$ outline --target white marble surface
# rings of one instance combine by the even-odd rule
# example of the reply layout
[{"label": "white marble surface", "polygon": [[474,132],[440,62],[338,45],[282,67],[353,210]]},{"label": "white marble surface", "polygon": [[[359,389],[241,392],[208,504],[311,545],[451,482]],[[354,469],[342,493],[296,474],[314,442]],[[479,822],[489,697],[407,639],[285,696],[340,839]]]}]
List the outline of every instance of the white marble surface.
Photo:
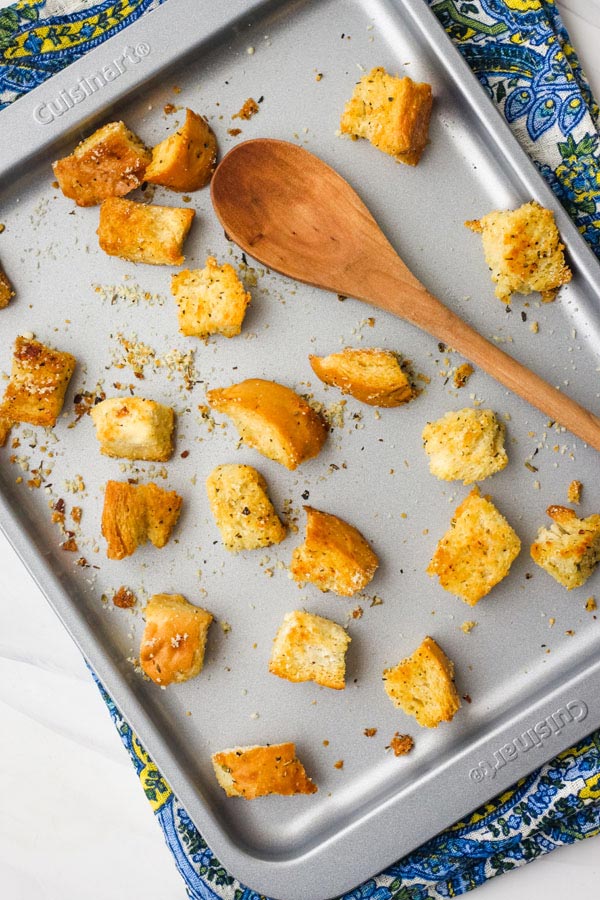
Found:
[{"label": "white marble surface", "polygon": [[[127,756],[77,650],[5,540],[0,536],[0,897],[7,900],[184,900],[185,891]],[[480,887],[476,895],[484,900],[522,900],[544,896],[545,900],[562,900],[566,895],[597,897],[600,878],[600,844],[597,838],[560,850],[524,868]],[[600,0],[562,0],[559,5],[598,98],[600,93]]]}]

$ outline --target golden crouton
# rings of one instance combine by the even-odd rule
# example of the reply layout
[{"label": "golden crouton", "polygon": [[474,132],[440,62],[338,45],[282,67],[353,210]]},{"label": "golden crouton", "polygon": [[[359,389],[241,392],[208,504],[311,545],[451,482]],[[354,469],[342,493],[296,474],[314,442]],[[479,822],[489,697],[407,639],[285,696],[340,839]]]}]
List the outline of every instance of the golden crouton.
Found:
[{"label": "golden crouton", "polygon": [[181,595],[158,594],[151,597],[144,610],[146,624],[141,643],[139,659],[141,667],[147,676],[161,686],[184,682],[198,675],[202,671],[208,630],[213,618],[212,614],[190,603]]},{"label": "golden crouton", "polygon": [[337,387],[345,394],[349,394],[359,401],[378,407],[395,407],[408,402],[416,395],[406,374],[400,366],[397,356],[392,352],[375,348],[362,349],[346,348],[342,351],[323,357],[310,355],[309,360],[314,373],[325,383]]},{"label": "golden crouton", "polygon": [[208,183],[215,167],[217,155],[216,139],[206,120],[187,108],[185,123],[174,133],[153,148],[151,161],[145,173],[145,180],[181,192],[196,191]]},{"label": "golden crouton", "polygon": [[572,480],[568,487],[567,496],[568,502],[578,504],[580,503],[583,489],[583,485],[581,481],[577,480]]},{"label": "golden crouton", "polygon": [[473,606],[507,575],[512,563],[520,551],[521,543],[515,532],[489,499],[480,496],[478,488],[474,488],[456,510],[449,529],[439,542],[427,571],[430,576],[438,575],[441,586]]},{"label": "golden crouton", "polygon": [[343,627],[328,619],[301,611],[295,611],[286,614],[275,638],[269,665],[269,672],[292,682],[300,682],[313,681],[320,685],[337,690],[345,689],[345,654],[351,639]]},{"label": "golden crouton", "polygon": [[492,410],[466,408],[461,410],[448,412],[438,420],[427,424],[422,433],[425,451],[429,457],[430,472],[442,481],[462,480],[464,484],[469,484],[487,477],[503,469],[507,465],[508,459],[504,446],[505,429]]},{"label": "golden crouton", "polygon": [[151,160],[151,154],[138,137],[121,122],[111,122],[99,129],[77,146],[72,154],[53,163],[53,170],[63,194],[72,199],[80,206],[86,207],[98,204],[107,198],[123,196],[139,186],[143,182],[145,171]]},{"label": "golden crouton", "polygon": [[216,467],[206,480],[206,487],[210,506],[225,547],[232,552],[255,549],[279,543],[286,537],[286,529],[279,519],[268,496],[267,484],[261,474],[251,466],[238,464],[226,464]]},{"label": "golden crouton", "polygon": [[255,378],[246,380],[228,388],[214,389],[207,392],[207,399],[211,408],[224,413],[232,419],[238,430],[242,441],[268,458],[280,463],[290,470],[294,470],[303,462],[318,455],[327,435],[327,426],[306,401],[289,388],[275,382]]},{"label": "golden crouton", "polygon": [[432,102],[431,86],[426,83],[415,83],[408,77],[392,77],[380,66],[362,77],[355,87],[353,95],[345,107],[340,124],[341,132],[368,139],[374,146],[402,162],[413,166],[417,164],[428,141],[428,131]]},{"label": "golden crouton", "polygon": [[0,309],[6,308],[14,295],[14,290],[8,278],[8,277],[0,264]]},{"label": "golden crouton", "polygon": [[163,490],[153,483],[145,485],[133,485],[127,482],[108,481],[105,492],[101,529],[107,543],[107,558],[120,560],[134,553],[137,547],[149,541],[157,548],[162,548],[168,541],[180,514],[182,499],[176,492]]},{"label": "golden crouton", "polygon": [[319,789],[307,776],[304,767],[296,756],[295,744],[290,742],[275,745],[239,747],[224,750],[213,754],[212,760],[217,781],[229,797],[242,797],[249,800],[272,794],[289,796],[297,794],[313,794]]},{"label": "golden crouton", "polygon": [[553,212],[532,201],[513,211],[494,211],[485,215],[479,220],[468,221],[464,224],[475,232],[481,232],[485,259],[491,271],[492,282],[496,283],[495,294],[504,303],[510,303],[512,293],[529,294],[534,291],[540,291],[543,301],[553,301],[559,287],[571,280],[572,274],[565,260],[558,230],[555,223]]},{"label": "golden crouton", "polygon": [[101,203],[98,233],[100,247],[108,254],[132,261],[156,265],[181,265],[185,258],[182,254],[183,244],[192,224],[195,214],[194,210],[189,209],[148,205],[117,198],[109,198]]},{"label": "golden crouton", "polygon": [[165,461],[169,459],[173,451],[174,411],[171,408],[151,400],[134,397],[106,399],[92,408],[90,415],[95,426],[97,438],[101,445],[101,452],[106,456],[136,460]]},{"label": "golden crouton", "polygon": [[443,721],[451,721],[461,704],[453,679],[454,675],[454,666],[436,642],[430,637],[426,637],[418,649],[409,657],[403,660],[396,667],[385,670],[383,674],[385,690],[395,706],[400,708],[406,713],[413,716],[422,727],[435,728]]},{"label": "golden crouton", "polygon": [[240,334],[242,324],[251,296],[244,288],[232,266],[228,264],[218,265],[215,257],[208,257],[205,269],[185,270],[172,276],[171,291],[176,299],[178,309],[179,329],[183,335],[205,338],[212,334],[219,333],[229,338]]},{"label": "golden crouton", "polygon": [[0,429],[0,446],[5,441],[12,423],[21,422],[42,426],[53,426],[62,410],[65,394],[76,364],[75,358],[69,353],[54,350],[35,340],[19,336],[16,340],[13,355],[11,374],[0,408],[0,418],[4,424]]},{"label": "golden crouton", "polygon": [[533,560],[557,581],[569,590],[583,585],[594,571],[600,559],[600,515],[596,514],[583,519],[578,518],[574,510],[561,506],[553,505],[547,508],[547,515],[554,521],[550,528],[541,528],[536,539],[530,549]]},{"label": "golden crouton", "polygon": [[305,542],[294,550],[290,566],[290,575],[297,582],[312,582],[322,591],[331,591],[342,596],[352,596],[364,589],[372,579],[378,566],[378,558],[362,535],[356,528],[334,515],[305,506],[307,517]]}]

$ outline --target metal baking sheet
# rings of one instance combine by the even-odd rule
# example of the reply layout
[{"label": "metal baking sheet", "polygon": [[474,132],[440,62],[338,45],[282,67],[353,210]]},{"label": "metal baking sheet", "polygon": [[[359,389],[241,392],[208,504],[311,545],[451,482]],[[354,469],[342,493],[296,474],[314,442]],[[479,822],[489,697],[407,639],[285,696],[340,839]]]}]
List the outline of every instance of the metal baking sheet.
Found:
[{"label": "metal baking sheet", "polygon": [[[179,335],[168,269],[134,265],[106,256],[96,246],[97,209],[78,209],[53,188],[50,162],[101,121],[121,117],[151,146],[170,131],[182,113],[165,114],[164,105],[188,106],[208,116],[223,153],[239,140],[266,135],[296,141],[324,158],[354,185],[416,276],[474,326],[591,409],[599,410],[599,265],[426,7],[415,0],[376,0],[212,4],[172,0],[3,112],[0,118],[2,187],[0,257],[19,294],[1,317],[0,370],[8,372],[14,336],[29,331],[80,360],[55,431],[15,428],[21,446],[2,450],[0,471],[2,526],[53,606],[223,863],[250,887],[282,900],[313,900],[339,894],[372,875],[600,724],[600,625],[584,602],[600,590],[600,574],[569,594],[532,563],[527,550],[551,503],[565,503],[569,481],[583,481],[582,515],[600,511],[598,455],[478,371],[460,392],[448,376],[461,359],[404,322],[349,299],[345,301],[248,265],[253,299],[241,338],[203,343]],[[277,379],[332,407],[340,397],[313,377],[306,355],[333,351],[345,345],[390,347],[410,358],[424,391],[409,407],[378,412],[349,400],[321,455],[292,474],[244,447],[219,415],[214,430],[198,411],[208,388],[255,376]],[[419,438],[426,421],[475,402],[494,409],[506,422],[510,465],[483,485],[522,538],[523,549],[508,578],[473,610],[445,592],[424,573],[434,547],[468,488],[431,477]],[[510,313],[495,299],[478,239],[462,221],[533,198],[554,209],[576,275],[553,305],[516,297]],[[363,142],[345,140],[336,135],[340,112],[362,72],[376,65],[432,83],[435,97],[430,144],[417,169],[401,166]],[[285,567],[302,535],[304,499],[357,525],[372,542],[382,565],[364,597],[347,601],[289,581]],[[74,397],[99,386],[110,396],[133,392],[172,404],[178,412],[177,452],[166,466],[123,464],[100,456],[88,416],[75,423]],[[278,510],[286,507],[301,529],[276,548],[233,556],[222,550],[202,485],[214,465],[229,461],[253,463],[265,475]],[[179,592],[214,612],[205,669],[193,682],[162,690],[140,678],[133,665],[144,623],[138,607],[154,592]],[[144,548],[123,562],[107,562],[99,522],[105,481],[129,477],[154,480],[183,494],[184,510],[173,538],[163,550]],[[302,607],[348,625],[352,637],[345,692],[286,682],[266,673],[271,641],[285,612]],[[411,652],[427,633],[436,638],[456,664],[458,691],[470,697],[452,722],[427,732],[392,707],[381,686],[381,671]],[[225,746],[292,740],[320,790],[314,797],[227,800],[214,781],[209,754]],[[240,266],[242,256],[221,233],[206,189],[190,198],[198,216],[186,246],[187,267],[202,266],[209,253]],[[59,498],[83,508],[77,554],[64,552],[48,506]],[[151,349],[140,380],[124,360],[123,339],[143,342]],[[102,601],[124,583],[143,601],[132,614]],[[414,735],[414,753],[399,760],[384,749],[396,730]],[[263,99],[252,121],[231,118],[249,96]],[[194,353],[194,371],[185,382],[172,350]],[[154,201],[184,205],[184,199],[157,189]],[[27,487],[42,463],[42,488]],[[469,635],[460,630],[465,619],[479,622]]]}]

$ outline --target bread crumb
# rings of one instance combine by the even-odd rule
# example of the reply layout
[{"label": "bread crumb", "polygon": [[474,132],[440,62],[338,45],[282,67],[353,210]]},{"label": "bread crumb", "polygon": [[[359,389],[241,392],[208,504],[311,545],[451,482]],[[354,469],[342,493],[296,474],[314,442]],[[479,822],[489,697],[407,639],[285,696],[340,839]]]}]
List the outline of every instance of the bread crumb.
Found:
[{"label": "bread crumb", "polygon": [[336,761],[333,765],[333,767],[339,770],[343,768],[344,764],[344,760],[341,759]]},{"label": "bread crumb", "polygon": [[128,588],[121,586],[115,593],[113,596],[112,601],[115,606],[122,609],[128,609],[133,607],[136,602],[136,598],[133,592]]},{"label": "bread crumb", "polygon": [[461,630],[466,634],[470,633],[473,629],[473,628],[477,626],[477,622],[472,620],[468,620],[463,622],[461,626]]},{"label": "bread crumb", "polygon": [[390,743],[386,749],[391,749],[396,757],[408,754],[414,748],[414,739],[409,735],[403,735],[398,732],[396,732],[390,742]]},{"label": "bread crumb", "polygon": [[231,119],[239,118],[245,120],[251,119],[255,114],[259,112],[259,107],[256,101],[252,98],[248,98],[244,103],[238,112],[233,115]]},{"label": "bread crumb", "polygon": [[577,480],[573,480],[569,485],[567,495],[568,502],[577,504],[580,503],[583,486],[582,482]]},{"label": "bread crumb", "polygon": [[377,728],[365,728],[363,733],[365,736],[370,738],[375,736],[377,732]]},{"label": "bread crumb", "polygon": [[597,603],[596,599],[591,595],[586,601],[585,606],[586,611],[591,612],[597,610]]},{"label": "bread crumb", "polygon": [[455,369],[453,376],[453,380],[454,384],[457,389],[463,388],[474,371],[473,366],[468,363],[464,363]]}]

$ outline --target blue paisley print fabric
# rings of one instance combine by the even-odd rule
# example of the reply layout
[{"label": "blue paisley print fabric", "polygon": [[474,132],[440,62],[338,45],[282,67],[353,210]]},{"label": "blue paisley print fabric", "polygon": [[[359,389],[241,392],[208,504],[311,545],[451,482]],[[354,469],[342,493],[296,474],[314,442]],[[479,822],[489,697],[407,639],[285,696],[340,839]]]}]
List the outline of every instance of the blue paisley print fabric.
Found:
[{"label": "blue paisley print fabric", "polygon": [[[425,0],[430,6],[596,254],[600,257],[600,113],[554,4],[548,0]],[[570,749],[376,877],[364,883],[338,900],[439,900],[463,894],[492,877],[530,861],[562,845],[600,833],[600,730]],[[164,0],[22,0],[0,11],[0,110]],[[101,684],[97,684],[134,766],[192,900],[266,900],[234,879],[211,852],[184,809]]]}]

